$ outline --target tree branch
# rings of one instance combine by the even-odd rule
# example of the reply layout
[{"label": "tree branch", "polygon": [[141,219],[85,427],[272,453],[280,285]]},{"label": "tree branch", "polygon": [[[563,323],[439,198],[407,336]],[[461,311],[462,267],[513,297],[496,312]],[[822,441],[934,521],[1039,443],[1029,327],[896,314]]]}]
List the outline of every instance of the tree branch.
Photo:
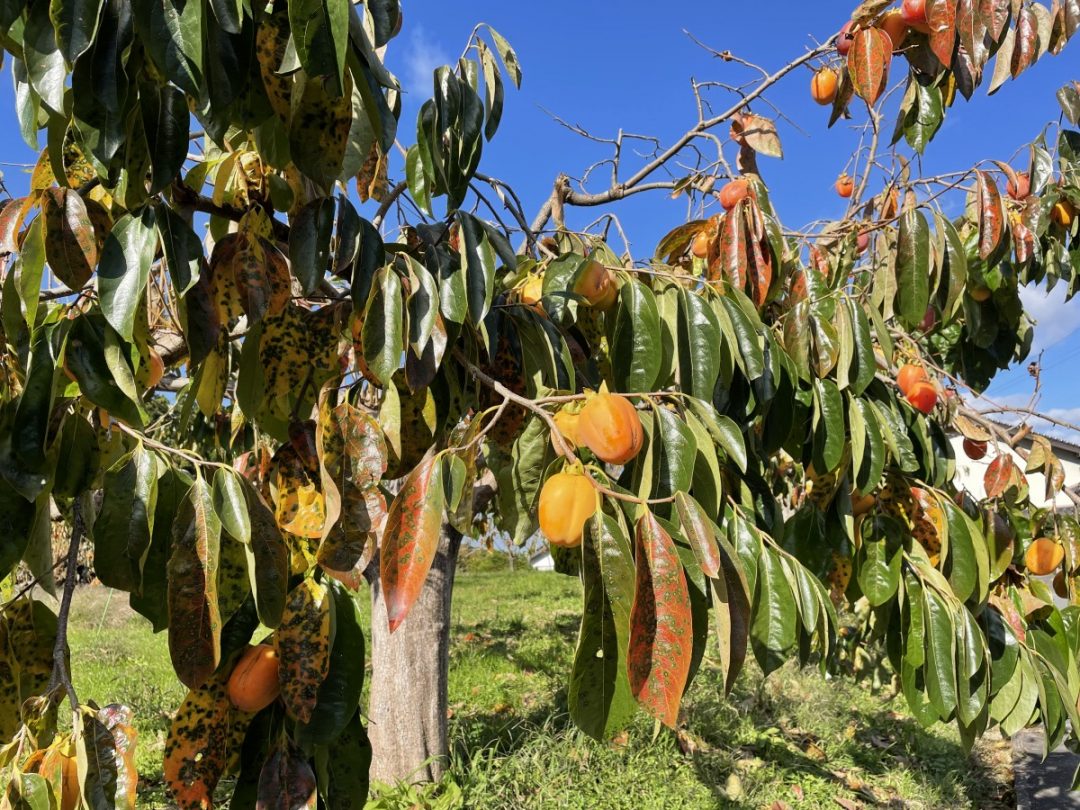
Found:
[{"label": "tree branch", "polygon": [[49,688],[50,694],[59,687],[64,688],[73,712],[79,705],[77,695],[71,680],[68,658],[69,654],[67,634],[71,604],[75,585],[78,554],[84,532],[80,499],[75,499],[72,505],[73,521],[66,562],[66,573],[64,587],[57,622],[57,632],[53,650],[53,668]]}]

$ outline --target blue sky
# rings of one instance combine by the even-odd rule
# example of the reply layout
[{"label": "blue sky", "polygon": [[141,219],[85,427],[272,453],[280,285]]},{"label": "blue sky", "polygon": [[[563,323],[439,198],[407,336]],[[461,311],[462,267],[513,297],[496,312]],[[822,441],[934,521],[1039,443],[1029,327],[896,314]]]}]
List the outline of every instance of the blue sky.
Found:
[{"label": "blue sky", "polygon": [[[525,75],[520,92],[508,87],[503,123],[493,143],[485,144],[481,170],[513,184],[531,217],[546,198],[559,171],[578,178],[586,166],[608,154],[604,146],[587,141],[555,123],[545,110],[607,138],[618,130],[653,135],[668,143],[696,121],[690,78],[738,83],[749,77],[739,66],[719,61],[691,42],[686,30],[717,51],[727,49],[772,71],[834,32],[849,15],[853,2],[709,2],[674,0],[664,3],[551,0],[541,5],[493,0],[448,3],[443,0],[406,0],[404,32],[389,46],[388,65],[401,79],[407,98],[400,134],[404,143],[411,143],[417,105],[431,93],[431,70],[458,57],[475,22],[489,22],[515,46]],[[989,99],[980,91],[970,103],[958,99],[922,164],[926,174],[959,170],[982,158],[1009,159],[1061,113],[1053,95],[1064,82],[1080,78],[1080,42],[1074,41],[1060,57],[1047,57]],[[760,167],[785,226],[796,227],[816,219],[841,216],[844,208],[831,187],[858,142],[858,133],[842,122],[827,130],[828,112],[808,98],[809,69],[800,69],[768,94],[795,124],[779,124],[786,157],[781,161],[761,158]],[[1040,293],[1025,293],[1025,302],[1038,321],[1036,349],[1045,351],[1042,408],[1080,422],[1080,376],[1070,373],[1080,362],[1080,298],[1065,306],[1059,290],[1049,299]],[[650,256],[658,238],[686,218],[686,205],[660,192],[623,201],[615,205],[636,257]],[[9,63],[0,82],[0,109],[7,109],[10,124],[0,136],[5,181],[15,195],[25,190],[28,176],[20,166],[36,159],[17,134]],[[1031,380],[1021,369],[1002,374],[990,392],[1010,401],[1027,401]],[[601,213],[594,209],[575,214],[572,222],[583,225]],[[401,176],[400,160],[391,166],[391,176]],[[726,96],[716,95],[716,103],[727,107]]]}]

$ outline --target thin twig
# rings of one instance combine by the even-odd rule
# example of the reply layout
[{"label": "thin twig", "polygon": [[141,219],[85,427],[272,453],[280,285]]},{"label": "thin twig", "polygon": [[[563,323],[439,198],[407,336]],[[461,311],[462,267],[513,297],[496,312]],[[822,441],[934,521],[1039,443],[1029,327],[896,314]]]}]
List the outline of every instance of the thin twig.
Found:
[{"label": "thin twig", "polygon": [[57,620],[57,631],[53,651],[53,666],[49,689],[50,693],[62,686],[66,692],[72,711],[76,710],[79,705],[77,695],[71,680],[68,658],[69,654],[67,632],[71,605],[76,579],[76,571],[79,550],[84,533],[80,500],[76,499],[72,506],[72,529],[66,561],[66,575],[61,603]]}]

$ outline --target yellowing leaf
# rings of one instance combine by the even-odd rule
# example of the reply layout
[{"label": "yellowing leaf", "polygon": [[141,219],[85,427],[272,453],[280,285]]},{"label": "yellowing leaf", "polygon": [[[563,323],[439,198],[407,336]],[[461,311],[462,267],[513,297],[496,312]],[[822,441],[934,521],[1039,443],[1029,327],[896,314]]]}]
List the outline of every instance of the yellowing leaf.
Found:
[{"label": "yellowing leaf", "polygon": [[216,673],[203,687],[189,692],[173,719],[165,745],[163,776],[172,799],[181,810],[210,810],[214,790],[229,764],[239,754],[251,715],[239,711],[231,705],[226,690],[229,673]]},{"label": "yellowing leaf", "polygon": [[302,723],[308,723],[317,700],[319,688],[329,671],[330,639],[330,592],[326,587],[309,578],[303,580],[288,595],[281,623],[274,635],[274,644],[280,659],[279,679],[286,708]]}]

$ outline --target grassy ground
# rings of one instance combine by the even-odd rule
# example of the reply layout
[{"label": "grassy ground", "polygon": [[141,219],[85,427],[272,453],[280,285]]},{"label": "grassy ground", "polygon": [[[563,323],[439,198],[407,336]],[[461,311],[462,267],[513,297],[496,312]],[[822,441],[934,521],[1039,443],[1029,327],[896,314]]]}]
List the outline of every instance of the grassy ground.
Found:
[{"label": "grassy ground", "polygon": [[[716,669],[706,661],[685,702],[685,729],[678,735],[656,730],[643,716],[613,744],[599,745],[573,729],[566,714],[566,680],[576,637],[581,587],[575,580],[555,574],[462,573],[455,594],[450,690],[453,766],[445,783],[426,797],[401,789],[385,792],[371,808],[589,808],[647,810],[666,808],[847,808],[872,806],[996,810],[1013,807],[1008,746],[995,736],[982,741],[970,757],[964,754],[952,729],[921,730],[905,712],[902,699],[889,699],[848,681],[826,681],[816,672],[784,668],[763,682],[758,671],[749,666],[730,699],[722,698]],[[152,636],[145,621],[128,610],[124,596],[91,586],[77,592],[73,613],[72,646],[79,697],[130,704],[135,710],[139,733],[140,807],[167,807],[160,781],[160,761],[171,714],[184,695],[170,670],[165,635]]]}]

